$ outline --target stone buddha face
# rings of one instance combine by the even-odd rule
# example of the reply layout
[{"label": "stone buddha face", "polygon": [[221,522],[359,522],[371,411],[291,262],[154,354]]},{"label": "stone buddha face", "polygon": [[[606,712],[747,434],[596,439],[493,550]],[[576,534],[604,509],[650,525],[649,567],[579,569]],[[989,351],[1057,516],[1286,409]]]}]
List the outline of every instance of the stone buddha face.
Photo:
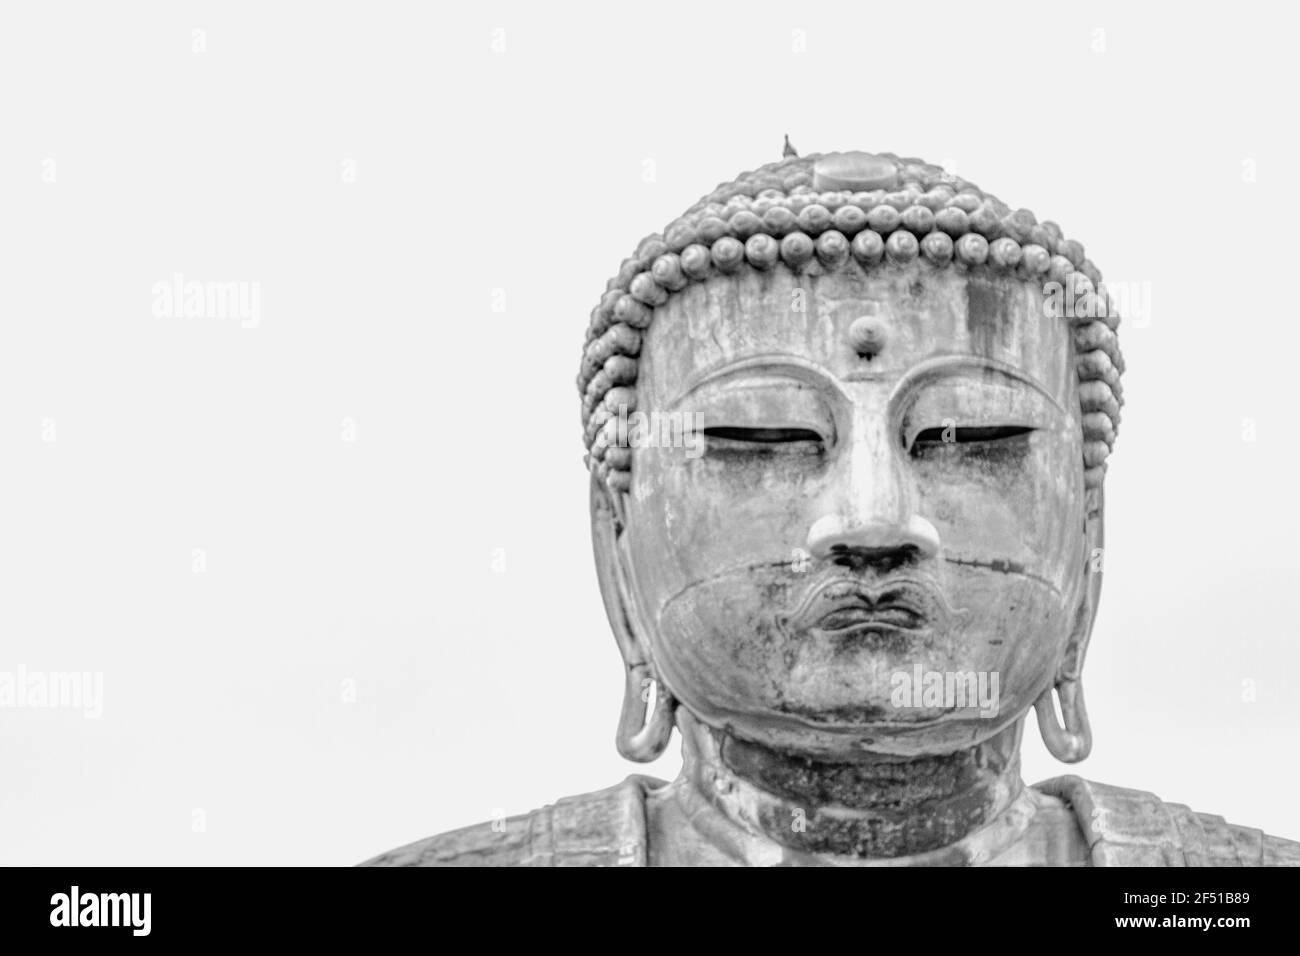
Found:
[{"label": "stone buddha face", "polygon": [[[703,429],[677,443],[637,442],[619,533],[597,540],[598,557],[617,563],[626,614],[664,689],[704,724],[763,746],[836,760],[863,754],[923,755],[981,743],[1020,719],[1086,639],[1098,591],[1088,554],[1100,541],[1099,499],[1084,489],[1075,351],[1068,322],[1046,317],[1041,286],[1011,276],[938,269],[919,261],[868,270],[852,267],[832,272],[749,271],[690,284],[658,307],[640,349],[637,411]],[[935,698],[914,683],[919,676],[983,681],[984,701]]]}]

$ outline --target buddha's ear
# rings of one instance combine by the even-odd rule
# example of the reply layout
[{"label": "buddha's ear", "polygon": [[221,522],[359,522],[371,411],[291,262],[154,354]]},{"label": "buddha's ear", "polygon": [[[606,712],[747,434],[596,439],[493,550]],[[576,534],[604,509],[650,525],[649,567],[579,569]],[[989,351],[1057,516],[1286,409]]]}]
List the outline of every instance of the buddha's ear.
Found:
[{"label": "buddha's ear", "polygon": [[[1082,690],[1081,673],[1099,602],[1103,560],[1103,497],[1101,488],[1087,490],[1082,545],[1084,549],[1081,589],[1073,626],[1052,686],[1047,687],[1035,702],[1039,728],[1048,751],[1063,762],[1074,763],[1087,757],[1092,747],[1091,731]],[[1059,700],[1060,714],[1058,719],[1053,692]]]},{"label": "buddha's ear", "polygon": [[607,616],[621,655],[629,668],[650,659],[646,636],[633,620],[632,597],[625,586],[627,575],[623,567],[620,540],[624,526],[622,494],[613,490],[593,472],[590,483],[590,502],[593,550],[599,585]]},{"label": "buddha's ear", "polygon": [[1104,551],[1103,488],[1088,489],[1085,495],[1085,513],[1083,541],[1084,553],[1082,595],[1076,614],[1073,628],[1057,674],[1058,683],[1067,680],[1079,681],[1099,604],[1103,573]]},{"label": "buddha's ear", "polygon": [[[625,666],[625,693],[616,739],[618,750],[626,758],[640,762],[649,762],[661,755],[668,744],[674,724],[675,702],[654,671],[648,631],[640,617],[638,606],[631,588],[625,550],[621,537],[625,532],[625,493],[613,490],[594,473],[590,486],[593,549],[599,585],[608,619]],[[646,715],[653,690],[656,705],[648,720]]]}]

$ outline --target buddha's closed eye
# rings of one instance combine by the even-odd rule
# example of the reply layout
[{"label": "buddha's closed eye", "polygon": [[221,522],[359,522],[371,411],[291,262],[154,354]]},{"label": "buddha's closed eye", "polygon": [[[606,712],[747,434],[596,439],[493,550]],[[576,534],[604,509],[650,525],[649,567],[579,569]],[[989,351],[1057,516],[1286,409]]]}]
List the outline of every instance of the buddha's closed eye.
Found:
[{"label": "buddha's closed eye", "polygon": [[706,440],[706,452],[716,454],[756,453],[761,454],[816,454],[821,452],[824,446],[823,437],[817,432],[807,428],[791,427],[753,427],[717,426],[705,428],[703,432]]},{"label": "buddha's closed eye", "polygon": [[955,462],[993,457],[1007,462],[1029,449],[1031,435],[1054,422],[1056,415],[1050,401],[1037,391],[1017,382],[1001,383],[992,372],[987,372],[991,380],[973,381],[963,378],[932,383],[918,394],[907,408],[901,420],[901,441],[913,459],[941,459]]},{"label": "buddha's closed eye", "polygon": [[945,455],[967,455],[984,456],[995,453],[1013,453],[1028,449],[1028,439],[1037,429],[1023,425],[957,425],[949,423],[944,426],[923,428],[916,433],[908,450],[912,458],[925,460]]},{"label": "buddha's closed eye", "polygon": [[992,425],[988,426],[954,426],[926,428],[918,432],[913,440],[913,450],[919,445],[936,444],[972,444],[1002,441],[1022,437],[1034,431],[1032,427],[1016,425]]}]

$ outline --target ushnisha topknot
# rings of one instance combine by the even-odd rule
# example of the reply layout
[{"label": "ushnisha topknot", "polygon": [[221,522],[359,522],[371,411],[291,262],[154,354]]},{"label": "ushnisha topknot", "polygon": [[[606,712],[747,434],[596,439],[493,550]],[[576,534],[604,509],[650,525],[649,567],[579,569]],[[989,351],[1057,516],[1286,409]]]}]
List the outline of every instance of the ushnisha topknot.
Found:
[{"label": "ushnisha topknot", "polygon": [[743,270],[787,269],[797,274],[822,274],[846,267],[879,268],[921,260],[934,267],[1011,274],[1029,283],[1057,283],[1073,306],[1062,318],[1073,326],[1082,421],[1085,487],[1101,487],[1120,421],[1124,364],[1116,333],[1119,319],[1099,272],[1078,241],[1066,239],[1055,222],[1039,222],[1028,209],[1014,209],[970,183],[920,159],[858,152],[796,156],[786,140],[787,156],[718,186],[660,232],[646,237],[621,267],[592,313],[578,379],[588,466],[615,491],[630,490],[631,448],[619,446],[618,411],[635,411],[639,350],[655,309],[688,284]]}]

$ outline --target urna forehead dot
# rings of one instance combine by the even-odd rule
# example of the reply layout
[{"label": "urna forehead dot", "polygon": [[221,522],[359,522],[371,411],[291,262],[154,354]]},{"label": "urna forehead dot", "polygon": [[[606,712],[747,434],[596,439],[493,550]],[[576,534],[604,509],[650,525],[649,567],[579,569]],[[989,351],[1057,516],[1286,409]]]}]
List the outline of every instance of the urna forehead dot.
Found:
[{"label": "urna forehead dot", "polygon": [[896,188],[898,183],[898,167],[891,159],[864,152],[855,151],[831,154],[819,159],[814,166],[813,187],[821,191],[847,190],[860,191]]},{"label": "urna forehead dot", "polygon": [[869,358],[875,356],[883,350],[887,336],[886,323],[881,315],[873,313],[860,316],[852,322],[848,331],[849,344],[859,356]]}]

